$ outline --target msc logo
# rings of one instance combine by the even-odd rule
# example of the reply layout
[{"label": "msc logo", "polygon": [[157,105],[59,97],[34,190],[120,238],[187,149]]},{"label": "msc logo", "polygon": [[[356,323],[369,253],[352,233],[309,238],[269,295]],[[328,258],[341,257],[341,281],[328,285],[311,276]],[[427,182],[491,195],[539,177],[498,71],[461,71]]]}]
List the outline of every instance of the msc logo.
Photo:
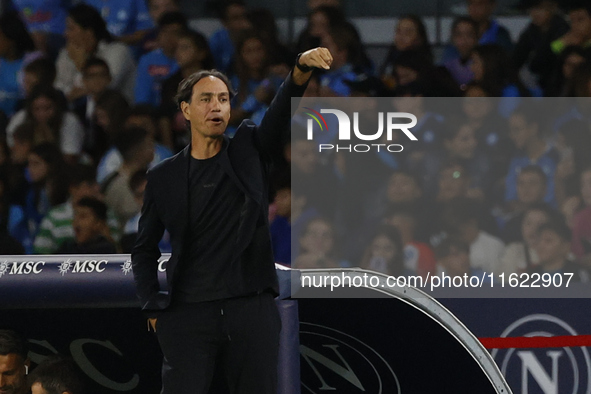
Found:
[{"label": "msc logo", "polygon": [[34,261],[12,262],[5,261],[0,264],[0,278],[5,275],[24,275],[33,274],[35,275],[41,273],[45,264],[45,261]]},{"label": "msc logo", "polygon": [[[386,141],[393,141],[393,133],[398,130],[403,132],[410,141],[418,141],[410,129],[417,125],[417,117],[411,113],[399,112],[378,112],[378,131],[366,134],[360,131],[359,112],[353,112],[353,127],[351,127],[351,122],[350,118],[344,111],[337,109],[320,109],[320,113],[308,107],[303,108],[312,112],[304,112],[312,118],[307,120],[307,140],[313,140],[314,131],[314,120],[319,127],[321,131],[328,130],[328,126],[325,118],[320,114],[332,114],[337,117],[338,125],[338,141],[350,141],[352,137],[352,131],[356,138],[362,141],[376,141],[381,140],[386,128]],[[395,144],[376,143],[372,144],[338,145],[332,144],[319,144],[319,152],[330,150],[356,152],[367,152],[373,149],[379,151],[382,149],[392,152],[399,152],[403,150],[402,144]],[[401,123],[399,122],[406,120],[406,122]]]},{"label": "msc logo", "polygon": [[63,276],[71,270],[71,273],[101,273],[107,268],[105,267],[108,263],[108,260],[77,260],[73,261],[69,259],[60,264],[59,271],[61,274]]},{"label": "msc logo", "polygon": [[302,359],[302,387],[306,388],[307,392],[316,394],[340,392],[353,393],[397,394],[401,393],[400,385],[397,376],[383,357],[375,350],[355,337],[334,329],[325,326],[300,322],[300,354]]},{"label": "msc logo", "polygon": [[[513,349],[493,350],[492,355],[508,382],[515,392],[525,393],[566,394],[587,393],[591,392],[591,360],[586,347],[566,347],[564,348]],[[577,335],[576,331],[564,321],[556,317],[545,314],[532,314],[524,317],[514,322],[502,332],[501,337],[518,337],[572,335]]]}]

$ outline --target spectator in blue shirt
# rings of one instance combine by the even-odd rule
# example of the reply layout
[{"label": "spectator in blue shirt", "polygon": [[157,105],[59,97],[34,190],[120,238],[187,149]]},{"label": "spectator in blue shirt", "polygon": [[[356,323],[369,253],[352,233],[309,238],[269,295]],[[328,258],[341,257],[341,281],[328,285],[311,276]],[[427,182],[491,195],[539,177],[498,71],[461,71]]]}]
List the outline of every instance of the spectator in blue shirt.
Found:
[{"label": "spectator in blue shirt", "polygon": [[522,169],[530,165],[536,165],[540,167],[546,175],[547,185],[544,201],[553,206],[556,205],[554,194],[554,176],[559,158],[556,150],[548,145],[543,136],[543,132],[542,128],[545,124],[542,110],[531,104],[528,107],[522,106],[516,110],[514,114],[509,118],[509,135],[519,152],[511,161],[509,167],[509,171],[506,178],[505,201],[509,201],[517,199],[517,178]]},{"label": "spectator in blue shirt", "polygon": [[34,50],[34,44],[23,23],[16,12],[6,12],[0,18],[0,109],[5,115],[10,116],[14,114],[17,103],[21,97],[21,90],[18,79],[18,75],[24,65],[24,58],[26,53]]},{"label": "spectator in blue shirt", "polygon": [[187,29],[187,19],[179,12],[165,13],[158,22],[159,30],[157,39],[158,43],[158,48],[141,57],[139,62],[136,76],[135,93],[135,104],[146,103],[158,107],[161,101],[161,89],[163,81],[172,75],[179,69],[174,57],[177,48],[180,35],[183,31]]},{"label": "spectator in blue shirt", "polygon": [[[176,12],[180,11],[179,0],[147,0],[148,11],[153,22],[153,23],[157,23],[164,14],[170,12]],[[157,41],[158,29],[155,25],[148,31],[139,45],[139,57],[159,47]]]},{"label": "spectator in blue shirt", "polygon": [[252,27],[247,17],[246,8],[242,0],[231,0],[223,2],[219,9],[219,17],[224,27],[214,33],[210,38],[209,45],[214,56],[215,65],[217,69],[227,74],[231,74],[232,70],[235,53],[235,44],[237,34]]},{"label": "spectator in blue shirt", "polygon": [[479,45],[490,44],[496,44],[500,46],[506,51],[510,53],[513,49],[513,45],[511,41],[511,37],[507,29],[499,24],[492,16],[496,7],[496,0],[468,0],[468,15],[478,24],[479,30]]},{"label": "spectator in blue shirt", "polygon": [[344,25],[334,27],[328,34],[323,36],[321,44],[329,50],[333,56],[333,62],[329,71],[322,75],[320,79],[321,89],[321,96],[328,97],[351,96],[351,89],[345,81],[352,81],[357,79],[357,74],[354,70],[354,66],[352,60],[354,54],[352,50],[356,44],[356,39],[351,30]]},{"label": "spectator in blue shirt", "polygon": [[441,63],[450,73],[454,79],[464,91],[467,84],[472,81],[474,75],[470,67],[470,55],[478,43],[478,26],[473,20],[468,17],[460,17],[455,19],[452,25],[451,45],[456,49],[454,56],[448,53],[449,58],[443,59]]},{"label": "spectator in blue shirt", "polygon": [[65,44],[65,40],[63,36],[65,28],[65,21],[67,14],[66,9],[70,6],[71,0],[12,0],[12,4],[21,16],[26,25],[35,43],[36,48],[45,53],[53,59],[55,59],[59,50]]},{"label": "spectator in blue shirt", "polygon": [[101,14],[106,23],[109,33],[115,37],[120,41],[128,45],[135,45],[141,42],[144,37],[153,26],[151,18],[146,5],[145,0],[84,0],[82,1],[96,8]]}]

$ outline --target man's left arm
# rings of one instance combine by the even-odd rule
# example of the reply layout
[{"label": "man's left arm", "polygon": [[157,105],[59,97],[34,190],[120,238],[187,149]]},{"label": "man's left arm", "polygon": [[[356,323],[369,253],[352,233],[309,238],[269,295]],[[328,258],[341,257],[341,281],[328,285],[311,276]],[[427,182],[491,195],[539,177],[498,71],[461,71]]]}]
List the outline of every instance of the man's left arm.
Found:
[{"label": "man's left arm", "polygon": [[332,56],[326,48],[319,47],[302,53],[298,58],[297,63],[279,89],[256,132],[256,137],[260,146],[261,151],[270,155],[271,157],[281,151],[282,134],[281,131],[289,128],[289,124],[291,117],[291,98],[302,96],[314,68],[330,69],[330,65],[332,62]]}]

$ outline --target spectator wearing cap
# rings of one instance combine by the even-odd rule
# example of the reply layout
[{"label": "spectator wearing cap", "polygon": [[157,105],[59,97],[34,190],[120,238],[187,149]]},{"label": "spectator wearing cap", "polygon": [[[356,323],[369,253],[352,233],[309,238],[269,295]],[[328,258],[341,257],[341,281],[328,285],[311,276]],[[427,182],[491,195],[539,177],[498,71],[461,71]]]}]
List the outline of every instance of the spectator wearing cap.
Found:
[{"label": "spectator wearing cap", "polygon": [[161,90],[163,81],[175,73],[178,69],[178,65],[174,57],[178,44],[181,33],[187,29],[187,21],[183,14],[179,12],[172,12],[163,14],[158,23],[158,33],[157,38],[158,48],[142,56],[139,61],[138,66],[135,87],[135,104],[143,103],[158,107],[161,102]]},{"label": "spectator wearing cap", "polygon": [[531,21],[525,29],[520,35],[513,54],[513,63],[518,70],[525,65],[530,72],[534,74],[540,87],[546,91],[552,77],[556,60],[556,56],[552,53],[550,45],[554,41],[558,39],[568,32],[569,28],[568,24],[559,14],[558,3],[554,0],[521,0],[519,6],[527,11],[530,17]]}]

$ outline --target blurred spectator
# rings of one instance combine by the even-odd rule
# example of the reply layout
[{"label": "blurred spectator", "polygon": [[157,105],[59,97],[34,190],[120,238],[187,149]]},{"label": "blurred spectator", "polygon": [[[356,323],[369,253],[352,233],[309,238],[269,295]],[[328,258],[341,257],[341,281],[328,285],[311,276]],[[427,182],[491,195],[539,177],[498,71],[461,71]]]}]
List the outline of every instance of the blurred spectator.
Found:
[{"label": "blurred spectator", "polygon": [[455,50],[447,50],[444,54],[441,63],[450,73],[454,79],[460,86],[463,91],[467,85],[475,77],[470,66],[471,55],[473,50],[478,45],[478,24],[468,17],[463,16],[455,19],[452,25],[451,36],[451,44]]},{"label": "blurred spectator", "polygon": [[2,376],[2,384],[0,388],[7,393],[12,394],[26,394],[28,389],[26,376],[30,366],[30,360],[28,356],[28,348],[26,339],[16,332],[11,330],[4,329],[0,331],[0,376]]},{"label": "blurred spectator", "polygon": [[[256,114],[264,114],[282,81],[281,77],[270,73],[269,63],[270,59],[268,50],[270,49],[267,44],[255,31],[247,31],[242,34],[236,44],[235,73],[231,79],[232,85],[237,92],[232,101],[232,115],[229,123],[236,128],[244,119],[248,118],[258,124],[262,118]],[[229,129],[226,133],[235,131]]]},{"label": "blurred spectator", "polygon": [[468,14],[478,25],[479,41],[479,45],[494,44],[501,46],[508,54],[512,51],[512,44],[510,35],[507,29],[494,20],[492,16],[496,7],[496,0],[467,0],[468,10]]},{"label": "blurred spectator", "polygon": [[506,246],[499,269],[496,273],[503,273],[507,274],[524,272],[539,263],[539,258],[535,249],[538,238],[538,231],[540,226],[552,220],[560,220],[557,212],[544,203],[534,203],[529,206],[521,217],[520,228],[520,236],[518,240],[514,240]]},{"label": "blurred spectator", "polygon": [[[96,172],[93,167],[85,165],[77,165],[69,170],[68,178],[69,182],[68,190],[69,194],[69,199],[64,203],[50,209],[41,222],[38,233],[34,240],[34,252],[37,254],[54,254],[64,243],[74,241],[75,236],[73,224],[74,211],[74,207],[83,197],[100,197],[100,189],[96,181]],[[119,224],[112,210],[110,208],[107,213],[107,221],[112,237],[116,240],[120,238],[120,234]]]},{"label": "blurred spectator", "polygon": [[118,40],[128,45],[135,45],[141,42],[145,36],[153,26],[146,4],[145,0],[81,0],[84,2],[96,8],[106,23],[107,30]]},{"label": "blurred spectator", "polygon": [[273,199],[273,205],[275,209],[275,215],[270,224],[271,239],[275,261],[287,265],[291,265],[291,177],[288,171],[277,177],[274,183],[275,195]]},{"label": "blurred spectator", "polygon": [[209,40],[209,46],[214,57],[214,61],[217,69],[228,75],[232,73],[235,51],[235,43],[240,32],[253,27],[247,18],[246,7],[242,0],[224,0],[216,3],[219,18],[223,25],[223,27],[214,33]]},{"label": "blurred spectator", "polygon": [[10,146],[14,145],[12,135],[18,126],[25,123],[31,123],[34,128],[33,140],[35,144],[46,142],[53,143],[60,147],[65,159],[70,163],[74,163],[82,152],[84,137],[84,128],[76,116],[67,110],[66,102],[61,92],[48,85],[39,85],[34,87],[26,103],[26,108],[14,115],[7,127],[7,140]]},{"label": "blurred spectator", "polygon": [[33,41],[28,33],[24,24],[16,12],[5,12],[0,17],[0,111],[2,111],[8,116],[12,116],[15,112],[17,103],[22,96],[22,87],[19,81],[19,74],[26,62],[25,57],[28,52],[34,51],[35,47]]},{"label": "blurred spectator", "polygon": [[591,168],[587,168],[580,173],[580,194],[583,205],[582,209],[575,214],[572,225],[572,250],[576,257],[583,260],[586,266],[591,266]]},{"label": "blurred spectator", "polygon": [[338,7],[327,5],[321,5],[310,9],[311,9],[307,17],[307,24],[305,28],[300,34],[296,46],[297,52],[302,52],[320,46],[323,37],[330,32],[330,30],[337,26],[343,25],[346,21],[343,11]]},{"label": "blurred spectator", "polygon": [[77,115],[79,120],[83,123],[85,130],[84,147],[84,151],[90,155],[95,163],[105,151],[109,141],[106,132],[95,124],[95,114],[97,99],[107,90],[111,80],[111,76],[109,68],[106,62],[99,58],[94,57],[90,57],[86,62],[82,71],[84,87],[88,95],[75,99],[72,104],[73,112]]},{"label": "blurred spectator", "polygon": [[[153,22],[156,24],[165,13],[174,12],[180,12],[180,0],[147,0],[148,11]],[[145,35],[142,41],[139,45],[140,47],[139,56],[145,54],[157,48],[158,46],[157,38],[158,32],[158,27],[152,27]]]},{"label": "blurred spectator", "polygon": [[192,74],[201,70],[206,70],[214,68],[213,58],[206,37],[201,33],[190,30],[186,30],[180,34],[177,48],[174,55],[176,63],[178,64],[179,69],[162,83],[161,102],[160,107],[165,120],[162,127],[170,131],[173,142],[173,151],[178,151],[188,144],[190,139],[190,134],[183,116],[179,109],[175,99],[180,82]]},{"label": "blurred spectator", "polygon": [[441,136],[443,149],[436,150],[425,156],[419,167],[415,170],[422,174],[424,180],[423,189],[426,194],[434,194],[437,189],[437,180],[440,169],[443,163],[454,161],[463,166],[467,171],[468,183],[469,181],[467,195],[473,198],[482,199],[490,193],[491,183],[490,175],[491,167],[491,163],[489,158],[482,150],[478,149],[478,142],[473,128],[462,119],[448,120]]},{"label": "blurred spectator", "polygon": [[135,64],[130,50],[125,44],[114,42],[106,27],[105,22],[97,10],[91,6],[80,3],[69,9],[68,14],[65,33],[66,41],[66,47],[61,50],[56,61],[57,77],[55,86],[64,92],[70,101],[87,94],[82,83],[82,69],[89,56],[93,55],[104,60],[109,66],[112,79],[110,87],[114,89],[118,89],[125,95],[128,100],[132,100],[135,77]]},{"label": "blurred spectator", "polygon": [[506,243],[519,241],[521,232],[521,225],[524,213],[530,206],[542,203],[546,194],[548,181],[546,175],[540,167],[536,165],[529,165],[521,169],[517,177],[517,183],[516,188],[517,196],[515,200],[508,201],[503,213],[497,216],[497,220],[502,234],[502,238]]},{"label": "blurred spectator", "polygon": [[[156,114],[153,108],[149,106],[141,105],[128,110],[127,117],[124,121],[119,130],[123,129],[123,133],[127,128],[138,127],[147,131],[151,139],[155,141],[154,148],[153,159],[149,166],[150,168],[167,158],[172,156],[172,151],[160,142],[165,140],[159,131],[157,123]],[[122,156],[115,144],[104,154],[100,161],[97,170],[97,178],[99,183],[103,182],[106,178],[120,167],[123,161]],[[116,139],[120,133],[118,130],[114,137]]]},{"label": "blurred spectator", "polygon": [[[591,97],[591,62],[589,60],[577,67],[574,71],[572,79],[573,90],[573,96],[578,97]],[[588,114],[588,110],[589,106],[583,105],[586,111],[583,112],[583,114]]]},{"label": "blurred spectator", "polygon": [[301,253],[296,257],[293,267],[298,269],[321,268],[339,268],[339,263],[334,253],[339,250],[335,245],[334,236],[334,229],[331,223],[327,220],[321,218],[317,218],[310,221],[302,235],[299,239]]},{"label": "blurred spectator", "polygon": [[18,204],[25,201],[25,197],[28,189],[28,184],[26,166],[27,168],[29,154],[34,146],[34,126],[28,122],[17,127],[13,135],[13,144],[12,149],[6,148],[10,155],[10,162],[3,165],[3,172],[7,177],[8,187],[6,191],[9,195],[9,202]]},{"label": "blurred spectator", "polygon": [[518,153],[511,160],[506,178],[505,201],[511,201],[517,199],[517,178],[520,171],[527,166],[532,165],[536,165],[540,167],[546,175],[547,183],[546,193],[544,200],[548,203],[555,206],[556,202],[554,196],[554,177],[559,158],[556,150],[546,143],[543,137],[544,130],[543,128],[547,123],[543,117],[543,113],[533,102],[531,105],[519,107],[509,120],[509,129],[510,137],[518,151]]},{"label": "blurred spectator", "polygon": [[537,78],[538,85],[545,91],[549,88],[549,84],[555,67],[556,58],[551,50],[550,43],[563,36],[569,29],[568,23],[563,19],[559,13],[558,5],[555,0],[521,0],[520,3],[521,8],[526,9],[530,17],[531,21],[525,29],[520,35],[513,53],[513,63],[518,70],[525,65]]},{"label": "blurred spectator", "polygon": [[579,67],[585,67],[584,64],[589,60],[585,50],[579,46],[567,46],[560,54],[553,70],[553,76],[546,92],[546,96],[553,97],[570,97],[575,95],[574,77],[575,73]]},{"label": "blurred spectator", "polygon": [[457,276],[463,277],[464,275],[477,276],[481,277],[485,272],[481,269],[473,267],[470,257],[470,248],[468,243],[456,238],[450,237],[442,241],[435,249],[435,254],[437,262],[437,275],[445,274],[452,277]]},{"label": "blurred spectator", "polygon": [[[23,247],[14,237],[9,234],[8,223],[10,211],[10,204],[8,188],[9,184],[5,171],[4,173],[5,168],[0,168],[0,255],[22,255],[26,253]],[[3,373],[0,367],[0,375]]]},{"label": "blurred spectator", "polygon": [[183,14],[179,12],[165,13],[158,21],[158,34],[157,36],[158,48],[142,56],[139,61],[137,71],[135,86],[135,103],[146,103],[156,107],[160,105],[161,100],[161,89],[163,81],[178,70],[178,66],[174,58],[180,35],[183,31],[187,29],[187,21]]},{"label": "blurred spectator", "polygon": [[19,110],[23,108],[34,87],[38,85],[44,85],[53,86],[56,78],[56,70],[54,62],[45,57],[41,57],[34,60],[29,63],[24,67],[22,75],[22,91],[23,97],[17,106]]},{"label": "blurred spectator", "polygon": [[59,51],[65,43],[63,35],[65,28],[66,10],[71,5],[71,0],[12,0],[11,2],[26,24],[37,49],[47,55],[54,61]]},{"label": "blurred spectator", "polygon": [[[471,57],[471,68],[474,74],[474,81],[482,85],[486,92],[493,97],[525,97],[531,95],[519,79],[516,69],[512,66],[511,61],[507,53],[501,46],[492,44],[477,46],[474,50]],[[507,116],[511,112],[507,111],[502,115]],[[493,0],[473,0],[489,2]]]},{"label": "blurred spectator", "polygon": [[28,377],[28,383],[31,389],[31,394],[85,394],[84,386],[79,369],[73,360],[59,356],[51,356],[40,363]]},{"label": "blurred spectator", "polygon": [[420,275],[425,278],[428,273],[434,274],[436,262],[432,251],[428,244],[421,242],[415,240],[415,233],[418,225],[416,215],[409,211],[396,211],[387,215],[384,223],[396,227],[399,231],[404,248],[404,266],[406,271],[411,273]]},{"label": "blurred spectator", "polygon": [[563,222],[551,222],[553,221],[542,224],[538,230],[538,240],[535,249],[539,257],[539,264],[530,268],[528,272],[532,273],[535,272],[540,274],[547,273],[551,274],[560,273],[560,274],[573,273],[571,283],[578,282],[588,283],[590,278],[588,270],[576,262],[570,259],[571,232],[567,225]]},{"label": "blurred spectator", "polygon": [[488,273],[495,272],[499,269],[501,258],[504,252],[505,246],[501,240],[483,230],[479,219],[481,207],[476,201],[464,198],[458,198],[451,202],[446,208],[443,213],[444,227],[449,230],[448,235],[459,239],[469,245],[470,251],[470,266],[475,269],[479,269]]},{"label": "blurred spectator", "polygon": [[75,241],[66,241],[57,250],[57,254],[117,254],[116,244],[110,234],[107,222],[107,205],[103,202],[93,197],[82,197],[74,206],[74,215],[72,224],[75,236]]},{"label": "blurred spectator", "polygon": [[[102,158],[99,154],[104,155],[109,148],[114,142],[117,135],[123,128],[130,111],[130,107],[125,97],[119,91],[107,89],[97,97],[94,113],[94,135],[97,136],[96,141],[94,157]],[[99,161],[97,178],[100,183],[102,181],[101,174],[101,166]]]},{"label": "blurred spectator", "polygon": [[295,54],[280,42],[280,34],[273,13],[269,10],[265,8],[259,8],[251,10],[247,13],[249,21],[259,36],[267,43],[268,47],[269,62],[272,72],[281,76],[284,80],[294,63]]},{"label": "blurred spectator", "polygon": [[107,177],[101,184],[101,190],[105,196],[105,201],[114,211],[119,221],[121,228],[134,216],[139,212],[140,207],[135,200],[133,193],[129,185],[129,181],[132,175],[137,171],[146,169],[154,157],[154,138],[146,130],[138,127],[132,127],[124,130],[118,135],[115,142],[117,149],[121,154],[123,161],[118,170]]},{"label": "blurred spectator", "polygon": [[12,234],[23,246],[28,255],[33,252],[33,240],[36,235],[42,219],[51,208],[66,201],[68,197],[66,180],[65,164],[59,150],[54,144],[44,143],[34,147],[29,154],[27,168],[30,181],[30,185],[24,201],[17,205],[13,205],[9,225]]},{"label": "blurred spectator", "polygon": [[399,232],[396,227],[387,225],[382,225],[375,232],[371,241],[366,248],[360,263],[360,268],[378,272],[383,274],[396,276],[416,274],[416,272],[405,270],[403,243]]},{"label": "blurred spectator", "polygon": [[389,89],[394,89],[399,81],[396,81],[396,65],[398,62],[400,54],[407,51],[416,51],[426,63],[432,63],[432,56],[429,41],[427,35],[425,26],[420,17],[413,15],[406,15],[400,19],[396,27],[393,41],[380,72],[383,81]]},{"label": "blurred spectator", "polygon": [[349,86],[344,82],[347,80],[351,81],[356,79],[358,74],[355,70],[353,61],[355,56],[355,51],[358,44],[354,31],[345,25],[340,25],[333,28],[326,34],[322,38],[322,45],[329,50],[333,57],[333,61],[331,65],[331,69],[324,73],[320,78],[320,92],[322,96],[327,97],[349,96],[351,92]]},{"label": "blurred spectator", "polygon": [[574,0],[566,3],[566,7],[568,11],[568,15],[570,22],[570,30],[560,38],[552,42],[551,45],[552,51],[556,54],[560,54],[567,46],[579,46],[583,48],[588,52],[591,47],[591,4],[585,0]]}]

